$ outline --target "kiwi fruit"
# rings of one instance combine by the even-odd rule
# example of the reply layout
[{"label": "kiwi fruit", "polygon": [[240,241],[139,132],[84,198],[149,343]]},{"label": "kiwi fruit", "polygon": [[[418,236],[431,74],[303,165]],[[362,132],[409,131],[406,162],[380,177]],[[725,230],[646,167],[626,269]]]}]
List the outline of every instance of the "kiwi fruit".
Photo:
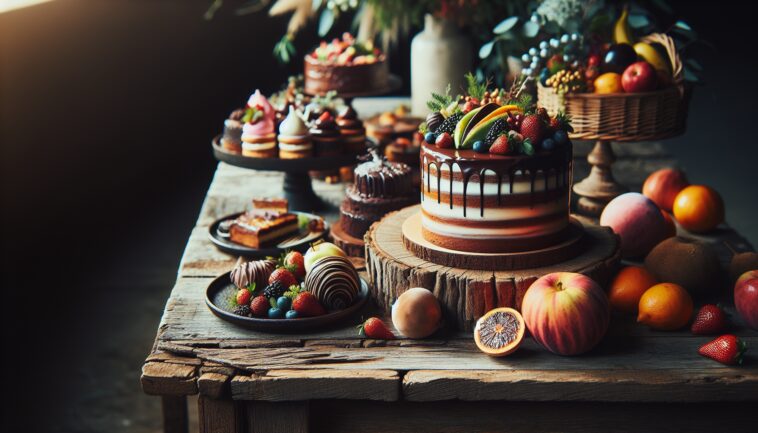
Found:
[{"label": "kiwi fruit", "polygon": [[729,269],[729,275],[730,281],[733,285],[739,277],[744,273],[748,271],[758,269],[758,253],[754,252],[741,252],[739,253],[735,252],[730,262]]},{"label": "kiwi fruit", "polygon": [[709,244],[695,240],[678,237],[671,237],[658,244],[645,258],[645,266],[659,281],[679,284],[687,290],[692,296],[701,296],[715,293],[719,291],[721,284],[722,272],[715,249]]}]

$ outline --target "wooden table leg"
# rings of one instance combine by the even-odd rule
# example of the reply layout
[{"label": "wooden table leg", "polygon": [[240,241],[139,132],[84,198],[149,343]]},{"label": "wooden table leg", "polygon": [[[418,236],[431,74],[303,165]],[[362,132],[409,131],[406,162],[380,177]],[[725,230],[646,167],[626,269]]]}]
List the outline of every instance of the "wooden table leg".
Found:
[{"label": "wooden table leg", "polygon": [[582,214],[590,216],[599,216],[607,203],[617,196],[629,190],[614,179],[611,168],[616,159],[610,141],[598,140],[587,158],[592,170],[588,177],[573,185],[573,191],[580,197],[577,204],[577,210]]},{"label": "wooden table leg", "polygon": [[249,401],[247,405],[248,433],[307,433],[309,430],[309,403],[306,401],[284,402],[271,402]]},{"label": "wooden table leg", "polygon": [[242,403],[229,399],[216,399],[202,395],[198,396],[198,411],[199,429],[200,433],[242,433],[244,430],[242,413],[241,409]]},{"label": "wooden table leg", "polygon": [[187,396],[162,396],[162,401],[163,423],[165,433],[187,433],[188,429]]}]

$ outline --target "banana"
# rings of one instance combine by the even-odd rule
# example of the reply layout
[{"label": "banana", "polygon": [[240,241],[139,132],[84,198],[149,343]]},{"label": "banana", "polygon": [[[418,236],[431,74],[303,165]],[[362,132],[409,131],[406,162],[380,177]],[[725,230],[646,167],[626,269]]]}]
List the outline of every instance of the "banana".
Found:
[{"label": "banana", "polygon": [[624,43],[632,45],[634,44],[631,29],[628,23],[628,8],[629,7],[625,6],[620,16],[616,22],[614,26],[614,42],[618,44],[620,43]]},{"label": "banana", "polygon": [[671,72],[670,63],[667,57],[662,54],[651,44],[643,42],[639,42],[634,45],[635,52],[643,59],[652,65],[660,73],[670,76]]}]

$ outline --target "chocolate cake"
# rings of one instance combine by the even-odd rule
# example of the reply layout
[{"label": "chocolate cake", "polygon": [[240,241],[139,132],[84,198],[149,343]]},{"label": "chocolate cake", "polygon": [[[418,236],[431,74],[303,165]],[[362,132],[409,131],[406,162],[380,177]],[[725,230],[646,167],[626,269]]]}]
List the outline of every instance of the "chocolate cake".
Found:
[{"label": "chocolate cake", "polygon": [[413,187],[411,168],[406,164],[389,162],[373,153],[372,160],[359,164],[355,169],[354,183],[346,188],[346,197],[340,208],[341,214],[339,224],[345,232],[356,238],[362,238],[372,223],[376,222],[389,212],[401,209],[417,202],[417,190]]}]

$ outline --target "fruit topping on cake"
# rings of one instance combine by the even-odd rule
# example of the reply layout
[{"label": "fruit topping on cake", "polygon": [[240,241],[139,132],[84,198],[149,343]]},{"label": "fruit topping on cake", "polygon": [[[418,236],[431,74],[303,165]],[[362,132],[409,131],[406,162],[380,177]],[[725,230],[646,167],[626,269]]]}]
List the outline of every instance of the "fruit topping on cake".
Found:
[{"label": "fruit topping on cake", "polygon": [[374,63],[379,60],[383,60],[384,56],[379,49],[375,47],[371,41],[359,42],[349,33],[344,33],[341,39],[335,38],[330,42],[322,41],[314,51],[309,54],[309,57],[322,63],[341,65],[354,65]]}]

